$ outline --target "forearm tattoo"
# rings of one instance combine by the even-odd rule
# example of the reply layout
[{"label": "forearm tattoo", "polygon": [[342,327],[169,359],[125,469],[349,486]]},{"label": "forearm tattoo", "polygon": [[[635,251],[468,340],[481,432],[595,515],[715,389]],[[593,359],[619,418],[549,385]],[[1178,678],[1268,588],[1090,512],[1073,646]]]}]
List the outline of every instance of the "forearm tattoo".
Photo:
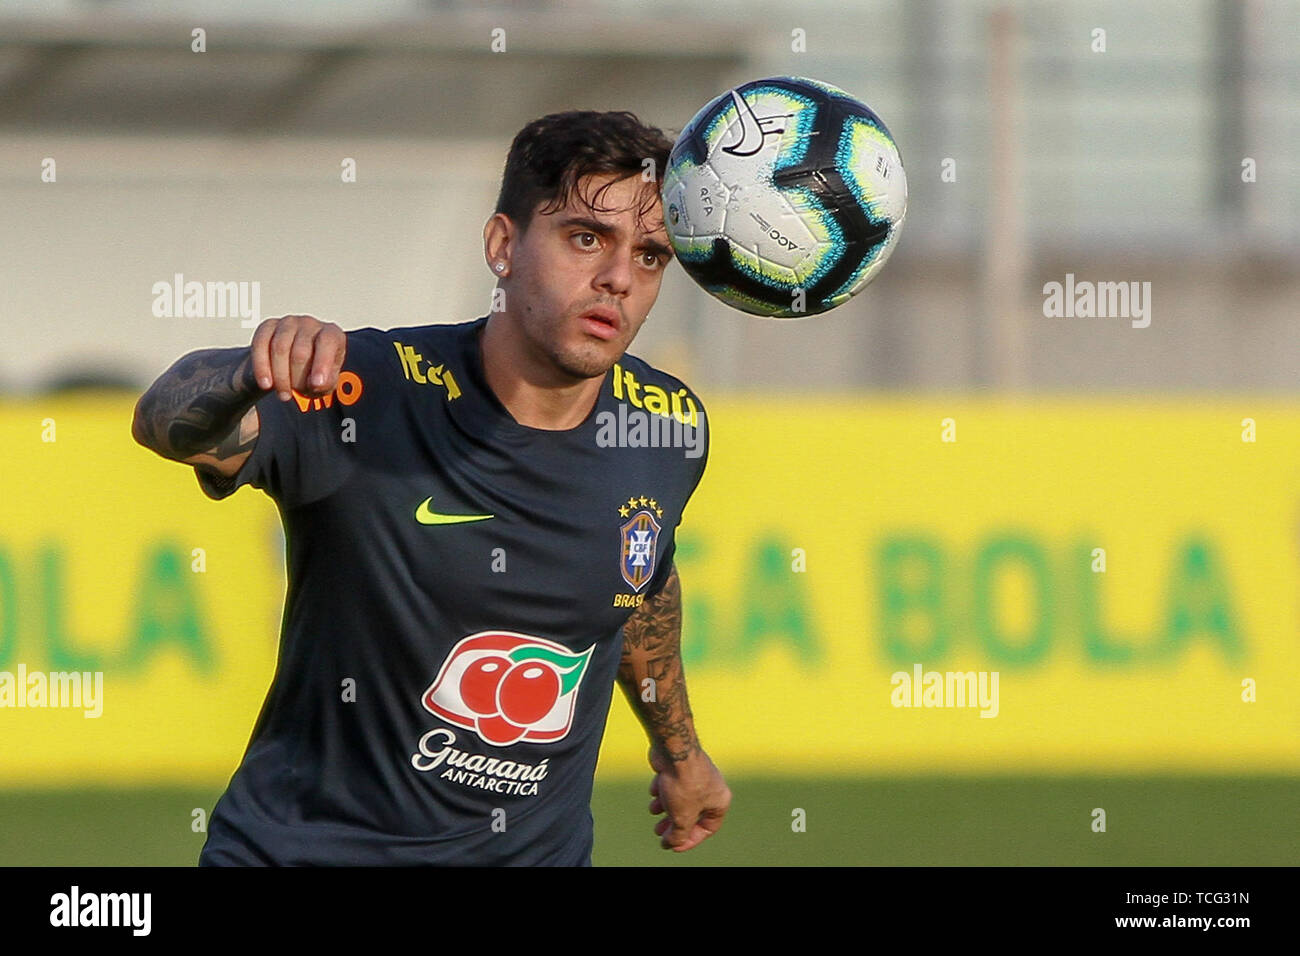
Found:
[{"label": "forearm tattoo", "polygon": [[678,762],[702,752],[694,727],[688,699],[680,650],[681,626],[681,594],[679,577],[674,565],[664,586],[658,594],[646,601],[628,619],[623,627],[624,642],[618,680],[652,741],[671,761]]},{"label": "forearm tattoo", "polygon": [[224,460],[247,450],[255,440],[255,436],[246,438],[238,427],[245,413],[263,394],[254,377],[249,348],[200,350],[182,357],[155,382],[140,400],[138,414],[141,427],[150,447],[165,457],[181,460],[200,453],[207,453]]}]

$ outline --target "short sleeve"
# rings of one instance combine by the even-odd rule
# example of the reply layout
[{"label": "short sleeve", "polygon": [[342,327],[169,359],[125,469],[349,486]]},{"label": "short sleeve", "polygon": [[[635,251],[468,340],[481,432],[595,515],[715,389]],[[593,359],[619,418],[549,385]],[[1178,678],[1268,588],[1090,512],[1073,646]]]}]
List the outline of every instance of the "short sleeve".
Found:
[{"label": "short sleeve", "polygon": [[675,535],[669,541],[666,551],[656,559],[656,570],[645,592],[646,600],[651,599],[661,591],[671,573],[676,548]]},{"label": "short sleeve", "polygon": [[696,442],[700,452],[698,457],[688,459],[695,468],[686,498],[688,502],[690,498],[698,487],[707,465],[710,446],[710,437],[711,427],[702,400],[692,391],[690,397],[697,407],[698,419]]},{"label": "short sleeve", "polygon": [[327,397],[308,399],[295,393],[287,403],[271,391],[257,401],[259,433],[249,457],[235,476],[223,477],[197,466],[194,470],[201,489],[211,499],[223,500],[245,484],[262,490],[283,507],[298,508],[329,496],[345,484],[358,464],[361,439],[377,421],[377,413],[389,383],[381,379],[391,371],[383,366],[382,334],[379,330],[365,329],[348,333],[347,351],[336,390]]},{"label": "short sleeve", "polygon": [[[688,389],[688,393],[697,408],[698,424],[694,442],[700,453],[694,457],[685,457],[689,471],[686,478],[687,488],[683,501],[683,515],[690,500],[702,479],[707,462],[709,447],[709,425],[703,404],[695,393]],[[647,599],[657,595],[663,588],[671,574],[676,548],[676,527],[673,533],[667,540],[667,546],[663,553],[657,556],[655,572],[645,592]]]}]

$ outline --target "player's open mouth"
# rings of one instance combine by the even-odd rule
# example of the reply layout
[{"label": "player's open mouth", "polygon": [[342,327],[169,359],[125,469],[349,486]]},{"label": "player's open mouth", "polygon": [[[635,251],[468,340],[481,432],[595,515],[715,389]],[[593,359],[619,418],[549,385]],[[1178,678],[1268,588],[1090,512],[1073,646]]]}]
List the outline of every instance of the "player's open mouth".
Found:
[{"label": "player's open mouth", "polygon": [[611,309],[597,309],[586,312],[581,316],[580,320],[588,332],[604,339],[611,339],[617,336],[619,332],[620,324],[617,313]]}]

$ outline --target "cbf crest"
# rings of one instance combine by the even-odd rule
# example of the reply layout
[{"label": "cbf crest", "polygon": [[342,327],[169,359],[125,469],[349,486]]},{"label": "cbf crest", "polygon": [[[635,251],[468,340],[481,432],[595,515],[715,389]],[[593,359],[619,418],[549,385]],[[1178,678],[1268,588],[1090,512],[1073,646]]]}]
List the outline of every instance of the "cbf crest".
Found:
[{"label": "cbf crest", "polygon": [[663,511],[654,498],[634,497],[629,498],[626,504],[619,507],[620,516],[629,519],[620,527],[621,541],[620,571],[625,582],[635,591],[639,591],[654,575],[657,557],[657,541],[662,526],[657,519],[662,517]]}]

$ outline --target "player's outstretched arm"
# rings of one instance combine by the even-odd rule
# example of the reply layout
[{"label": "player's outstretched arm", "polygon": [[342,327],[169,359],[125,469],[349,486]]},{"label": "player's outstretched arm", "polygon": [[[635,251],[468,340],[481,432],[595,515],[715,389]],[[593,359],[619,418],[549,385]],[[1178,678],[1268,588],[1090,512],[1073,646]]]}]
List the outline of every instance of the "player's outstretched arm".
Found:
[{"label": "player's outstretched arm", "polygon": [[136,441],[168,459],[199,465],[226,477],[236,474],[248,457],[261,429],[255,404],[268,390],[275,389],[283,400],[289,400],[292,388],[309,397],[325,394],[335,388],[346,350],[346,334],[337,325],[298,315],[269,319],[260,324],[249,347],[201,350],[184,355],[156,380],[136,404],[132,427]]},{"label": "player's outstretched arm", "polygon": [[136,406],[132,429],[136,441],[168,459],[201,464],[221,474],[234,474],[250,453],[258,432],[257,411],[252,407],[264,392],[253,379],[249,348],[209,349],[188,353],[171,366],[141,397]]},{"label": "player's outstretched arm", "polygon": [[700,746],[689,705],[680,650],[681,630],[681,587],[676,567],[672,567],[663,589],[640,606],[623,625],[624,643],[618,681],[650,739],[650,766],[657,772],[650,786],[652,814],[668,814],[654,826],[663,847],[681,851],[689,850],[717,831],[730,805],[731,794],[720,772]]}]

